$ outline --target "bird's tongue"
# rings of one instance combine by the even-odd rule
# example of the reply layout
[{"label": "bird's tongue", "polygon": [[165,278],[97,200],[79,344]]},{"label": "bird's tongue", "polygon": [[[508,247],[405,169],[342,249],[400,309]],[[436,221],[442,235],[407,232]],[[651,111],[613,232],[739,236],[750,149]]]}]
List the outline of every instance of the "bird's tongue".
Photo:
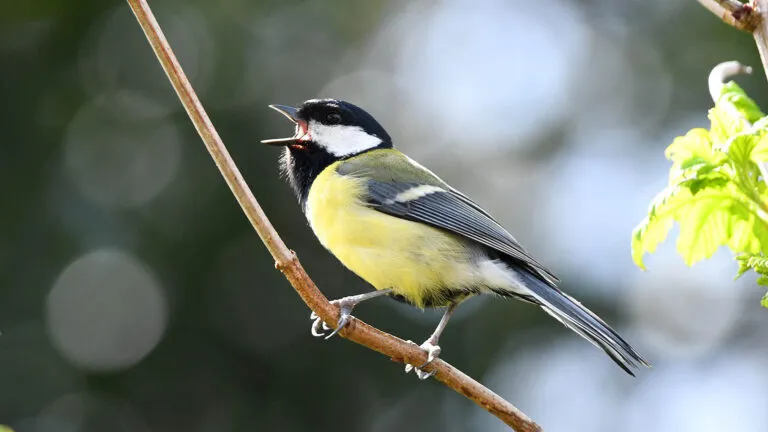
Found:
[{"label": "bird's tongue", "polygon": [[297,141],[302,142],[310,141],[311,137],[308,130],[308,126],[307,122],[302,120],[297,120],[296,126],[295,137]]}]

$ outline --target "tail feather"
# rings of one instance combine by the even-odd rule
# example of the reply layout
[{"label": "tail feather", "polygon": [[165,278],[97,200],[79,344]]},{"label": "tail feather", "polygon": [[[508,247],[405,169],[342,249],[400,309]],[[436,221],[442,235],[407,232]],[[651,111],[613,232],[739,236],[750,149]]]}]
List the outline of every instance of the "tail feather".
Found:
[{"label": "tail feather", "polygon": [[534,299],[538,302],[542,309],[572,330],[606,352],[611,358],[615,362],[630,375],[635,376],[631,369],[641,366],[650,367],[649,363],[638,354],[627,342],[595,314],[571,297],[546,282],[523,270],[516,272]]}]

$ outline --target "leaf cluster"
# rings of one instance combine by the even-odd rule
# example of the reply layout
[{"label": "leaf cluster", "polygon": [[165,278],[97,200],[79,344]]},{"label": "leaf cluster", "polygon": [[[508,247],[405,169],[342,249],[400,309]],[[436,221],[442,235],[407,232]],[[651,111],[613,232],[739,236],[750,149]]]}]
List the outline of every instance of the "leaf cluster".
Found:
[{"label": "leaf cluster", "polygon": [[[675,222],[680,226],[680,232],[677,241],[677,250],[688,266],[712,256],[719,247],[726,246],[736,255],[740,265],[738,276],[751,269],[761,275],[757,282],[768,287],[768,186],[764,180],[766,176],[762,164],[768,160],[768,120],[755,103],[735,82],[729,82],[724,85],[715,105],[709,112],[710,129],[697,128],[678,138],[666,149],[666,156],[672,163],[667,187],[655,197],[644,220],[634,230],[632,240],[632,254],[635,264],[644,269],[643,257],[645,253],[653,253],[659,244],[664,241]],[[762,304],[768,308],[768,294]]]}]

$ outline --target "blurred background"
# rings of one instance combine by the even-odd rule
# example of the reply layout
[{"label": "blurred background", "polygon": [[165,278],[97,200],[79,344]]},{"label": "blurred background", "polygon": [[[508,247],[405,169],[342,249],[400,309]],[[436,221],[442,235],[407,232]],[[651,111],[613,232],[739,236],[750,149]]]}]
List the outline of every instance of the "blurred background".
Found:
[{"label": "blurred background", "polygon": [[[708,127],[707,74],[717,62],[736,59],[756,67],[757,74],[737,80],[766,109],[766,82],[752,38],[726,26],[692,0],[551,0],[532,2],[448,0],[355,1],[153,0],[154,11],[217,128],[274,225],[327,296],[333,299],[371,289],[324,251],[312,235],[291,192],[277,173],[278,150],[259,145],[258,140],[289,135],[293,127],[265,106],[270,103],[293,104],[319,96],[346,99],[368,109],[389,131],[397,146],[485,206],[538,258],[563,278],[563,287],[611,323],[655,366],[631,379],[601,352],[534,307],[511,301],[477,297],[461,307],[441,341],[444,358],[514,403],[550,432],[768,431],[767,311],[759,307],[760,292],[750,275],[734,283],[736,265],[726,250],[689,270],[676,255],[672,238],[647,260],[650,271],[641,273],[630,261],[630,231],[644,216],[651,198],[665,186],[668,167],[662,149],[693,126]],[[503,431],[503,423],[434,380],[421,382],[385,357],[339,338],[323,341],[310,337],[309,311],[278,271],[229,192],[178,101],[127,5],[119,0],[4,2],[0,19],[0,421],[18,432],[401,431]],[[357,317],[405,339],[424,340],[439,320],[439,311],[419,311],[383,298],[357,308]]]}]

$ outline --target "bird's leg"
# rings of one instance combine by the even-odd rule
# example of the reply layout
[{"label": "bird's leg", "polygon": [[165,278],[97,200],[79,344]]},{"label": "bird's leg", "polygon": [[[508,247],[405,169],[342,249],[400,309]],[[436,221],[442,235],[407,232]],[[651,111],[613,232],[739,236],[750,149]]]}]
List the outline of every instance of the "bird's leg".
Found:
[{"label": "bird's leg", "polygon": [[[345,326],[348,324],[352,317],[351,312],[360,302],[385,295],[390,294],[393,289],[383,289],[363,294],[344,297],[330,302],[340,307],[340,316],[336,328],[324,339],[328,339],[336,334]],[[312,336],[319,337],[325,336],[325,332],[332,329],[318,316],[312,311],[310,318],[314,321],[311,330]]]},{"label": "bird's leg", "polygon": [[[414,370],[419,379],[424,380],[434,375],[435,371],[429,372],[424,372],[422,369],[433,361],[439,356],[441,349],[438,344],[441,335],[459,303],[459,302],[451,304],[446,310],[441,319],[438,325],[432,334],[420,347],[428,352],[428,356],[427,361],[418,367],[414,367],[413,365],[407,364],[405,368],[405,372],[408,373],[412,370]],[[413,343],[411,340],[407,342]]]}]

